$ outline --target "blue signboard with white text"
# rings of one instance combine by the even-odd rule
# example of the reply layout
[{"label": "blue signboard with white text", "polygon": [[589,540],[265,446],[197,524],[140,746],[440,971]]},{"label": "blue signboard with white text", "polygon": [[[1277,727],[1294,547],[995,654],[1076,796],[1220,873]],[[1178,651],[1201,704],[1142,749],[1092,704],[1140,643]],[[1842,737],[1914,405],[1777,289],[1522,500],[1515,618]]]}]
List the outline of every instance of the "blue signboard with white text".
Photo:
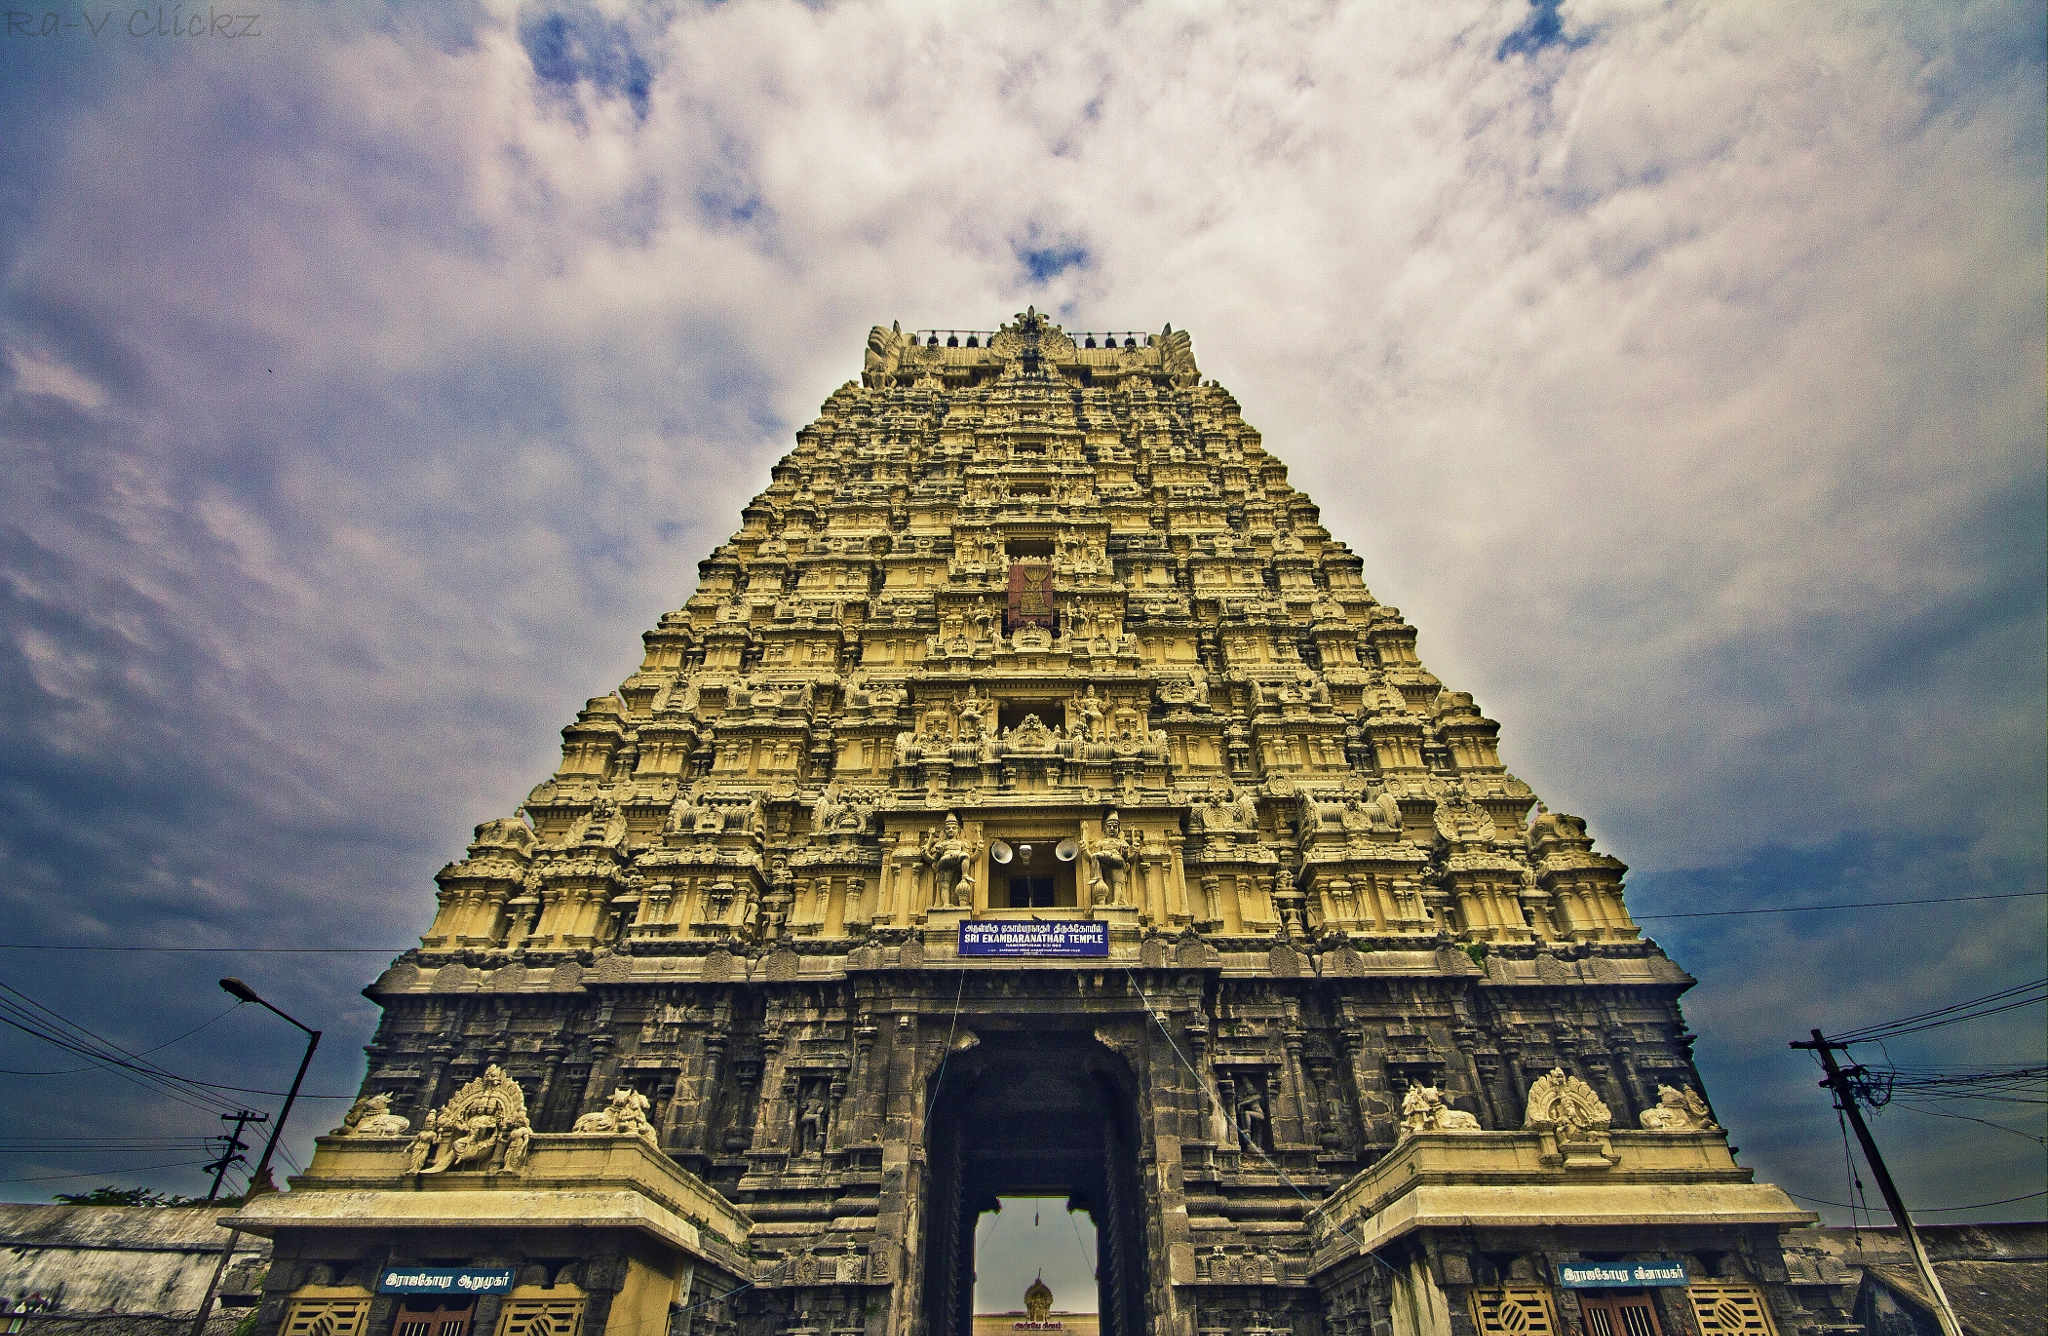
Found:
[{"label": "blue signboard with white text", "polygon": [[958,954],[963,957],[1104,957],[1108,956],[1108,923],[1100,920],[993,919],[964,921],[959,925]]},{"label": "blue signboard with white text", "polygon": [[1676,1261],[1639,1262],[1585,1263],[1564,1262],[1557,1265],[1559,1284],[1566,1288],[1632,1288],[1688,1285],[1684,1264]]},{"label": "blue signboard with white text", "polygon": [[387,1268],[381,1276],[379,1288],[380,1293],[453,1295],[507,1294],[512,1287],[514,1275],[513,1268],[400,1268]]}]

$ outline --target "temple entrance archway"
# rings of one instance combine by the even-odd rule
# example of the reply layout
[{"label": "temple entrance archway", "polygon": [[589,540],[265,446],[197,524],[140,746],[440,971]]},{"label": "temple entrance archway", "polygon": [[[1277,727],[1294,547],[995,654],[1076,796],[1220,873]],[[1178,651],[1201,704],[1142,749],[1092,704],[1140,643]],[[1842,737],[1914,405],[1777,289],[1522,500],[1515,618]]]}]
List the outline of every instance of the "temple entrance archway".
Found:
[{"label": "temple entrance archway", "polygon": [[1127,1065],[1086,1031],[979,1029],[979,1044],[950,1058],[927,1128],[930,1197],[924,1218],[924,1307],[928,1336],[970,1336],[973,1328],[974,1230],[979,1215],[1005,1196],[1062,1196],[1090,1216],[1097,1230],[1097,1298],[1102,1336],[1141,1336],[1148,1332],[1145,1203],[1139,1180],[1135,1083]]}]

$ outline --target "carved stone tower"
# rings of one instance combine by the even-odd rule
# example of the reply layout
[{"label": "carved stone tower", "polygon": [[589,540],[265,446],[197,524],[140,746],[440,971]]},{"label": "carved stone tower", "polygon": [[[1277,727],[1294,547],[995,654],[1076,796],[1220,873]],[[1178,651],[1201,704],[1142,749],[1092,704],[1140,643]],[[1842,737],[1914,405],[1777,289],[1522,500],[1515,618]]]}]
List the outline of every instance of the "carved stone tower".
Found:
[{"label": "carved stone tower", "polygon": [[[1593,851],[1583,820],[1546,811],[1498,759],[1497,725],[1421,665],[1416,630],[1381,602],[1224,388],[1200,378],[1187,334],[1072,336],[1030,311],[994,332],[872,332],[862,380],[835,391],[678,608],[646,634],[643,666],[565,727],[561,768],[439,875],[439,911],[422,942],[367,990],[386,1013],[370,1054],[362,1122],[327,1143],[303,1189],[243,1217],[281,1240],[264,1331],[299,1320],[358,1279],[360,1336],[385,1336],[399,1300],[367,1280],[377,1265],[436,1257],[528,1276],[462,1320],[510,1336],[517,1303],[571,1302],[592,1336],[667,1322],[669,1331],[963,1336],[971,1330],[974,1219],[1000,1194],[1067,1194],[1097,1222],[1105,1333],[1763,1333],[1806,1322],[1786,1279],[1778,1230],[1810,1218],[1735,1165],[1702,1097],[1677,999],[1691,982],[1628,918],[1621,862]],[[571,1207],[579,1173],[613,1183],[622,1204]],[[545,1233],[524,1211],[614,1232]],[[655,1206],[704,1232],[649,1225]]]}]

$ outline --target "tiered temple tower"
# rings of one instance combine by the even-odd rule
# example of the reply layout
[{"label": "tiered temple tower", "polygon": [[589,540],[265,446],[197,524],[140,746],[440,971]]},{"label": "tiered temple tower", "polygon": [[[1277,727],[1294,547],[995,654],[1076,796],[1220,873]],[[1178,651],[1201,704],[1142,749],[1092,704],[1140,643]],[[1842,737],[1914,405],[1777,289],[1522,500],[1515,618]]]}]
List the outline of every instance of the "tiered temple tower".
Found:
[{"label": "tiered temple tower", "polygon": [[387,1336],[425,1301],[382,1287],[378,1267],[427,1261],[518,1273],[460,1318],[514,1336],[552,1312],[558,1335],[647,1336],[655,1331],[963,1336],[971,1330],[974,1218],[1000,1194],[1066,1193],[1098,1223],[1103,1331],[1211,1336],[1482,1332],[1714,1336],[1802,1325],[1777,1233],[1808,1218],[1735,1165],[1702,1097],[1677,999],[1692,982],[1628,918],[1621,865],[1501,766],[1495,723],[1422,667],[1415,629],[1382,603],[1225,389],[1200,377],[1187,334],[1072,336],[1030,311],[995,332],[872,332],[862,380],[835,391],[678,608],[646,634],[642,667],[565,727],[561,767],[439,874],[439,910],[425,938],[367,991],[384,1009],[357,1114],[289,1197],[245,1214],[280,1243],[264,1330]]}]

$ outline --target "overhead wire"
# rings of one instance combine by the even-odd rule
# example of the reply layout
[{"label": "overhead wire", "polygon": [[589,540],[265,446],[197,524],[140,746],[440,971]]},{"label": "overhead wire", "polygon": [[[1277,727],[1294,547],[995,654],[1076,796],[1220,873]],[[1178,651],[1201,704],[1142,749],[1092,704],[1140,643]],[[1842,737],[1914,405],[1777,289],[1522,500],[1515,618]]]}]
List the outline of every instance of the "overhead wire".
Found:
[{"label": "overhead wire", "polygon": [[159,1169],[195,1167],[202,1161],[182,1161],[146,1166],[138,1166],[109,1170],[104,1169],[70,1174],[47,1175],[0,1179],[0,1183],[16,1183],[49,1182],[73,1179],[104,1177],[125,1174],[147,1172]]},{"label": "overhead wire", "polygon": [[[417,948],[411,945],[367,948],[276,946],[187,946],[76,944],[36,942],[0,943],[0,950],[85,952],[233,954],[356,954],[397,956]],[[1632,914],[1636,921],[1796,913],[2048,897],[2048,889],[2027,891],[1872,901],[1839,902],[1816,905],[1770,906],[1723,910]]]},{"label": "overhead wire", "polygon": [[[219,1021],[238,1008],[242,1003],[236,1002],[201,1024],[172,1039],[148,1049],[142,1050],[138,1057],[146,1056],[178,1043]],[[21,1076],[54,1076],[75,1074],[96,1069],[87,1067],[41,1072],[7,1071],[3,1074]]]},{"label": "overhead wire", "polygon": [[1843,902],[1815,905],[1777,906],[1709,911],[1696,911],[1661,913],[1632,913],[1630,917],[1638,921],[1814,912],[1837,910],[2001,900],[2048,896],[2048,889],[2031,891],[1877,901]]},{"label": "overhead wire", "polygon": [[[1871,1042],[1986,1017],[2007,1011],[2048,1001],[2048,976],[2033,981],[1946,1006],[1832,1036],[1829,1041],[1836,1044]],[[2035,992],[2040,996],[2020,996]]]},{"label": "overhead wire", "polygon": [[2048,1139],[2007,1125],[1976,1117],[1933,1109],[1912,1101],[1893,1101],[1907,1110],[1924,1115],[1973,1122],[2033,1141],[2039,1144],[2048,1145]]},{"label": "overhead wire", "polygon": [[[1926,1214],[1951,1213],[1980,1209],[2026,1201],[2048,1195],[2048,1188],[2040,1191],[1999,1200],[1939,1208],[1911,1208],[1909,1213],[1915,1216]],[[1804,1202],[1832,1206],[1853,1211],[1857,1209],[1853,1204],[1818,1198],[1788,1191],[1787,1195]]]},{"label": "overhead wire", "polygon": [[145,1060],[3,983],[0,988],[28,1005],[24,1007],[0,997],[0,1022],[73,1054],[136,1085],[151,1090],[193,1108],[208,1112],[232,1112],[233,1104],[210,1091],[199,1088],[182,1077]]}]

